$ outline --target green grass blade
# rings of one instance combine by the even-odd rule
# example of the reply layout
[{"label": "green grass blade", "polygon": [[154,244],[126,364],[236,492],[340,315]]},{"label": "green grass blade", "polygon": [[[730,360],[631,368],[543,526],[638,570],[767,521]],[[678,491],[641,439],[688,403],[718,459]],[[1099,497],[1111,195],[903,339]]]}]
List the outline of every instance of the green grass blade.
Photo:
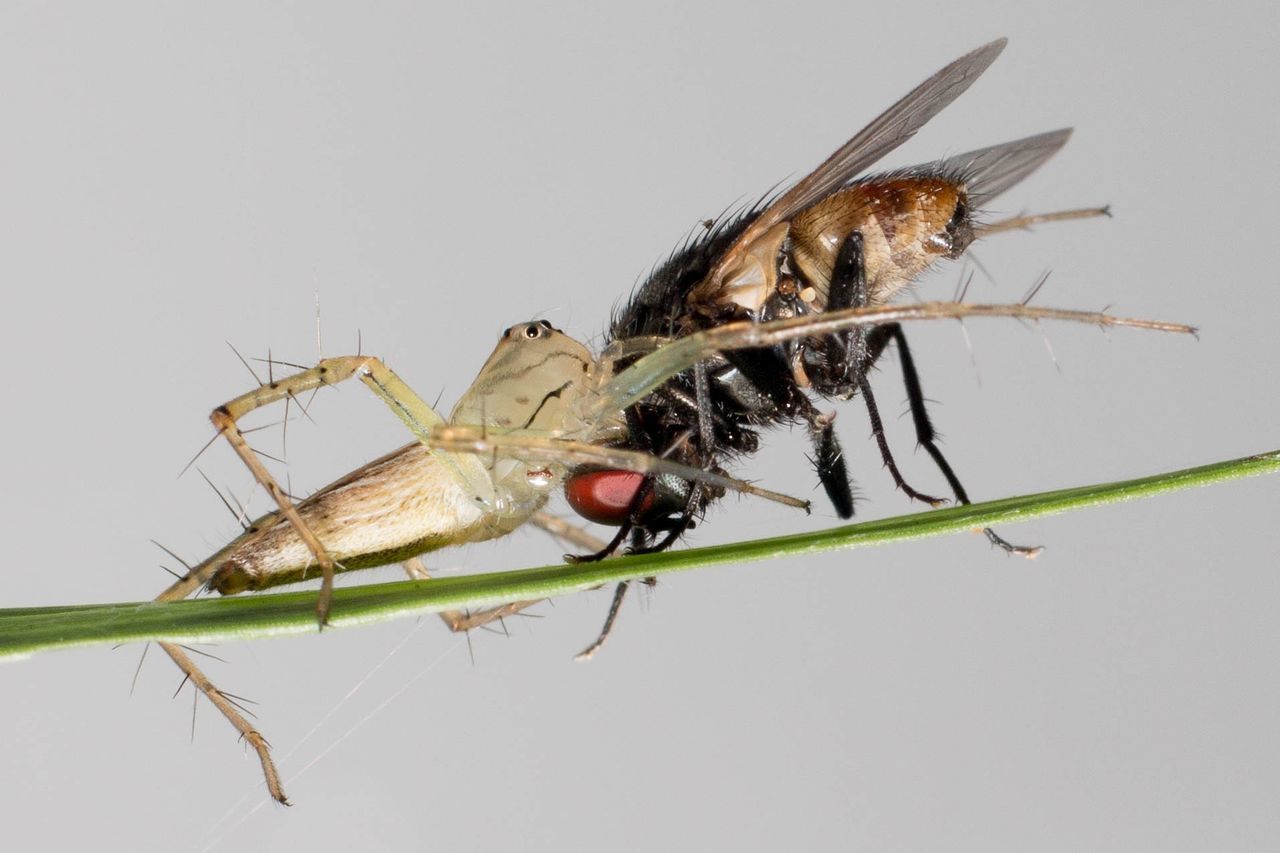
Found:
[{"label": "green grass blade", "polygon": [[[937,535],[995,524],[1005,524],[1101,504],[1127,500],[1280,470],[1279,450],[1252,456],[1131,480],[1072,488],[837,527],[821,531],[579,565],[563,565],[440,579],[375,584],[335,590],[332,626],[342,627],[449,609],[476,608],[509,601],[551,597],[625,579],[659,575],[711,565],[864,546]],[[311,633],[316,631],[314,591],[160,603],[151,602],[47,607],[0,610],[0,657],[24,656],[43,650],[94,644],[112,644],[159,639],[190,643]]]}]

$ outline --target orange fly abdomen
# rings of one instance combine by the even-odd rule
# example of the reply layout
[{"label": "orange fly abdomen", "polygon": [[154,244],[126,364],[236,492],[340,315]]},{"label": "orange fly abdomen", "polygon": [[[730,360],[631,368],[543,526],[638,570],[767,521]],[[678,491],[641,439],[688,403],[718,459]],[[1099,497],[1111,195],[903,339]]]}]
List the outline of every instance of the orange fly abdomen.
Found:
[{"label": "orange fly abdomen", "polygon": [[957,180],[939,176],[901,176],[855,184],[824,199],[795,216],[790,223],[788,254],[807,284],[817,290],[820,307],[825,305],[835,259],[844,240],[855,230],[863,235],[866,275],[871,304],[885,303],[940,257],[956,257],[973,240],[965,187]]}]

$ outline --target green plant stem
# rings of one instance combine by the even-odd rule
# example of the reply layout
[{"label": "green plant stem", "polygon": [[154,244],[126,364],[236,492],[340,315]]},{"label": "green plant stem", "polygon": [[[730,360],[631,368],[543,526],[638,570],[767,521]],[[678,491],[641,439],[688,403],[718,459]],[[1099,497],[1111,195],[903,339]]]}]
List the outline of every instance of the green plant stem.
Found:
[{"label": "green plant stem", "polygon": [[[418,581],[382,583],[335,590],[331,626],[338,627],[385,621],[399,617],[449,609],[477,608],[504,602],[552,597],[626,579],[652,576],[729,562],[742,563],[770,558],[879,544],[1025,520],[1086,507],[1132,499],[1280,470],[1280,452],[1276,451],[1132,480],[1072,488],[837,527],[814,532],[577,565],[564,565]],[[188,643],[315,633],[315,592],[296,592],[163,603],[144,602],[28,608],[0,610],[0,657],[22,656],[54,648],[158,640]]]}]

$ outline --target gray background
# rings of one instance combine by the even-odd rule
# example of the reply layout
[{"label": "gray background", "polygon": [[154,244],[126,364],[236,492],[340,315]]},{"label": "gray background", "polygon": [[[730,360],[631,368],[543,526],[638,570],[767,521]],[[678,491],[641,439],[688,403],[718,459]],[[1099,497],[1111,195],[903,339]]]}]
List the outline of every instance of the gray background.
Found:
[{"label": "gray background", "polygon": [[[808,169],[877,112],[947,61],[1000,34],[1011,46],[984,79],[885,165],[915,162],[1072,123],[1079,134],[1044,171],[1001,200],[1009,211],[1114,203],[1116,218],[1003,237],[977,249],[994,282],[978,276],[972,299],[1016,300],[1043,269],[1055,271],[1039,302],[1200,323],[1202,340],[1049,327],[1059,373],[1037,335],[1009,322],[970,323],[976,369],[954,324],[914,330],[915,349],[949,456],[976,497],[988,498],[1155,472],[1275,448],[1276,211],[1280,13],[1273,4],[1029,4],[1024,2],[663,5],[463,11],[410,4],[61,5],[7,2],[0,10],[0,261],[5,379],[2,605],[145,599],[166,584],[151,537],[195,560],[228,537],[235,524],[197,476],[174,476],[211,433],[204,414],[250,381],[223,341],[254,355],[312,361],[318,295],[328,355],[355,350],[357,332],[429,398],[455,399],[507,324],[538,315],[593,341],[635,280],[699,219]],[[1278,832],[1276,480],[1262,479],[1006,528],[1009,537],[1050,546],[1037,563],[1006,559],[973,535],[675,576],[627,606],[613,644],[589,666],[570,661],[601,623],[608,593],[572,596],[512,624],[513,639],[478,634],[473,651],[430,619],[292,640],[223,645],[210,672],[230,690],[257,699],[297,806],[264,806],[257,766],[206,704],[191,743],[189,694],[172,702],[176,671],[152,654],[130,698],[137,648],[46,655],[0,667],[0,821],[7,839],[48,846],[322,850],[369,843],[442,849],[1265,849]],[[363,388],[326,395],[289,436],[294,489],[312,488],[406,439]],[[770,505],[727,499],[690,540],[704,544],[833,524],[824,506],[809,520]],[[880,468],[862,413],[851,405],[840,420],[869,519],[911,511]],[[562,550],[535,531],[433,557],[447,572],[546,564]],[[740,470],[778,489],[812,492],[802,436],[779,434]],[[895,368],[879,379],[899,458],[920,488],[941,488],[900,410]],[[250,479],[225,447],[201,460],[212,479],[245,495]],[[949,297],[961,268],[956,264],[922,284],[921,295]]]}]

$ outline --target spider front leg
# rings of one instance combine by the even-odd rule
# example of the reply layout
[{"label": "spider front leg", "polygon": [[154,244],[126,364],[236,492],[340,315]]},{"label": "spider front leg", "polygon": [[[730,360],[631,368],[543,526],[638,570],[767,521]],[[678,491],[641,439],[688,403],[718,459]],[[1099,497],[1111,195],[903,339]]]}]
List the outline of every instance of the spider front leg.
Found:
[{"label": "spider front leg", "polygon": [[[765,322],[737,321],[668,341],[654,350],[648,341],[642,351],[648,353],[608,380],[583,409],[582,418],[587,421],[623,410],[652,392],[671,378],[702,360],[731,351],[762,348],[810,337],[827,335],[853,328],[870,328],[909,321],[930,321],[984,317],[1017,318],[1025,320],[1072,322],[1106,328],[1123,327],[1181,334],[1195,334],[1198,328],[1185,324],[1113,315],[1103,312],[1034,307],[1023,304],[974,304],[950,302],[925,302],[912,304],[895,303],[825,312]],[[606,350],[606,360],[631,351],[621,348]]]},{"label": "spider front leg", "polygon": [[[245,534],[190,570],[186,575],[155,598],[159,601],[181,600],[211,581],[231,554],[269,536],[281,521],[287,519],[324,573],[324,584],[316,610],[321,626],[328,618],[334,561],[291,500],[257,458],[238,425],[238,420],[256,408],[359,375],[422,440],[428,437],[430,428],[444,421],[379,359],[360,356],[324,360],[312,369],[269,383],[214,409],[210,419],[276,502],[279,510],[256,520]],[[160,646],[189,679],[226,718],[258,755],[270,795],[280,803],[288,803],[266,739],[249,723],[234,698],[223,692],[195,665],[179,645],[161,641]],[[459,460],[464,466],[468,459]]]},{"label": "spider front leg", "polygon": [[281,516],[288,520],[321,569],[323,579],[316,610],[318,623],[322,628],[329,620],[335,563],[324,545],[302,518],[293,502],[272,476],[245,439],[237,422],[252,410],[286,399],[295,399],[301,394],[326,385],[333,385],[356,376],[366,383],[423,442],[429,441],[431,428],[444,422],[417,394],[380,360],[372,357],[356,356],[325,359],[311,369],[261,386],[215,409],[209,417],[220,434],[224,437],[277,505]]}]

